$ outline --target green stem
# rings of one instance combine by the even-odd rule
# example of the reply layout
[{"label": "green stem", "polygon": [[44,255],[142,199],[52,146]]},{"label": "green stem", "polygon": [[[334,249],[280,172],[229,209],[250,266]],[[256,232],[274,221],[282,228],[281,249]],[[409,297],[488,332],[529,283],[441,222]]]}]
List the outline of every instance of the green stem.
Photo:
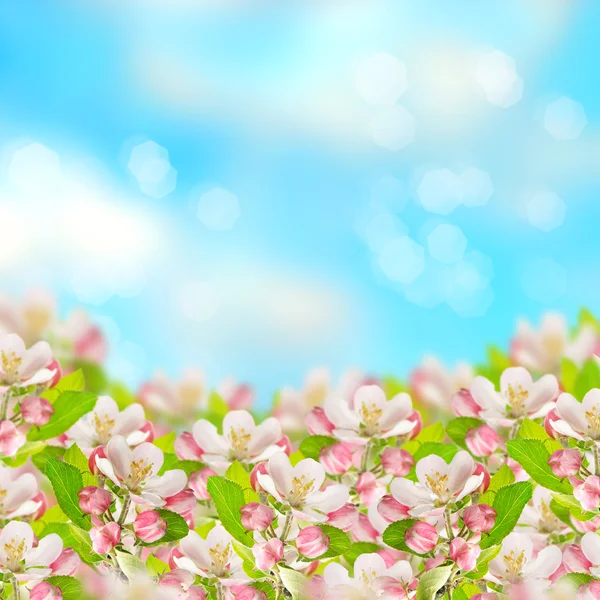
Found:
[{"label": "green stem", "polygon": [[594,473],[597,477],[598,476],[600,475],[600,459],[599,454],[598,447],[595,441],[594,442],[592,447],[592,451],[594,462]]},{"label": "green stem", "polygon": [[362,455],[360,468],[361,472],[366,472],[368,467],[369,457],[372,446],[370,441],[365,446],[363,451],[363,455]]},{"label": "green stem", "polygon": [[444,519],[446,531],[449,540],[453,540],[453,532],[451,522],[451,512],[449,508],[446,508],[444,512]]},{"label": "green stem", "polygon": [[129,494],[124,498],[123,504],[120,515],[119,515],[117,523],[121,526],[123,525],[127,516],[127,514],[129,510],[131,502],[131,498]]},{"label": "green stem", "polygon": [[20,590],[19,583],[13,574],[9,579],[11,583],[13,590],[13,596],[14,600],[20,600]]},{"label": "green stem", "polygon": [[0,422],[7,419],[8,410],[8,406],[9,400],[11,396],[10,387],[1,398],[0,405]]},{"label": "green stem", "polygon": [[291,527],[292,521],[292,513],[290,512],[288,513],[287,513],[283,527],[282,533],[280,537],[281,541],[285,542],[289,533]]}]

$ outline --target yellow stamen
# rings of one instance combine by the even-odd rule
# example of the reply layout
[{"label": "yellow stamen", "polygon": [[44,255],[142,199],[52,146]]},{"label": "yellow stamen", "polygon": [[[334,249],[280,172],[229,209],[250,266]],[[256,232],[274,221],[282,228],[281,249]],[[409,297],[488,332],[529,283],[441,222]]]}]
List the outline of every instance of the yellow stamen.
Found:
[{"label": "yellow stamen", "polygon": [[366,402],[362,402],[359,412],[361,420],[365,427],[365,431],[367,435],[373,435],[379,431],[379,421],[381,418],[383,410],[377,406],[374,402],[371,402],[369,407]]},{"label": "yellow stamen", "polygon": [[7,558],[7,566],[10,571],[17,572],[19,567],[19,564],[26,554],[26,544],[24,538],[19,539],[15,537],[10,540],[10,542],[4,544],[4,552]]},{"label": "yellow stamen", "polygon": [[126,481],[127,487],[132,491],[138,491],[141,485],[152,473],[153,463],[147,463],[145,458],[139,460],[130,462],[130,474]]},{"label": "yellow stamen", "polygon": [[93,419],[93,426],[96,433],[97,438],[100,443],[105,444],[110,440],[110,435],[115,425],[115,420],[111,418],[106,414],[100,415],[94,412]]},{"label": "yellow stamen", "polygon": [[594,439],[600,438],[600,420],[599,407],[600,406],[596,405],[589,410],[585,412],[585,417],[588,422],[588,434]]},{"label": "yellow stamen", "polygon": [[520,384],[516,384],[516,388],[509,384],[507,392],[508,402],[511,407],[512,416],[517,417],[522,416],[526,413],[525,406],[525,402],[529,396],[529,392],[523,388]]},{"label": "yellow stamen", "polygon": [[249,445],[252,439],[252,435],[246,431],[246,429],[242,427],[237,430],[233,428],[230,428],[229,439],[232,450],[233,448],[232,458],[242,459],[247,457]]},{"label": "yellow stamen", "polygon": [[10,352],[2,351],[0,354],[1,362],[5,380],[10,383],[17,382],[18,378],[19,369],[22,363],[22,358],[17,356],[14,352]]},{"label": "yellow stamen", "polygon": [[313,490],[314,483],[314,479],[310,479],[305,475],[301,475],[298,477],[292,477],[292,492],[288,499],[291,506],[298,507]]},{"label": "yellow stamen", "polygon": [[231,552],[231,548],[229,544],[222,547],[220,542],[215,545],[215,546],[209,549],[209,554],[211,558],[211,565],[213,573],[218,577],[223,576],[226,572],[228,563],[229,563]]},{"label": "yellow stamen", "polygon": [[514,583],[519,577],[523,568],[527,561],[524,550],[515,555],[515,551],[511,551],[503,557],[503,561],[506,566],[505,572],[507,580]]},{"label": "yellow stamen", "polygon": [[440,500],[444,501],[448,500],[449,493],[448,482],[448,475],[443,475],[439,472],[436,471],[433,475],[433,477],[430,475],[426,475],[426,479],[427,485],[430,489]]}]

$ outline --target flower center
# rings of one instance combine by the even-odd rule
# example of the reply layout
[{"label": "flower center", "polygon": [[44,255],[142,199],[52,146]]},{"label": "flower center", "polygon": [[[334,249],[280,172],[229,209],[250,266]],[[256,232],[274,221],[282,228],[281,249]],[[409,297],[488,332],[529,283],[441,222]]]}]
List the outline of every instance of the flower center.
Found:
[{"label": "flower center", "polygon": [[19,370],[22,363],[22,358],[18,356],[13,352],[2,351],[0,356],[1,358],[2,370],[4,374],[4,379],[10,383],[15,383],[19,378]]},{"label": "flower center", "polygon": [[361,420],[365,427],[365,431],[367,435],[372,435],[379,431],[379,421],[382,415],[383,411],[382,409],[377,407],[377,406],[373,401],[368,406],[366,402],[362,402],[359,412]]},{"label": "flower center", "polygon": [[198,408],[199,405],[204,393],[203,387],[199,385],[191,383],[182,383],[179,388],[179,399],[182,406],[187,410],[192,410]]},{"label": "flower center", "polygon": [[300,475],[300,476],[292,478],[292,492],[289,497],[289,502],[291,506],[298,507],[313,490],[314,483],[314,479],[308,479],[308,475]]},{"label": "flower center", "polygon": [[564,344],[563,338],[559,335],[545,335],[542,340],[542,345],[547,353],[551,357],[553,362],[562,355]]},{"label": "flower center", "polygon": [[585,417],[588,423],[588,433],[591,438],[596,439],[600,438],[600,420],[599,407],[600,406],[596,405],[589,410],[585,412]]},{"label": "flower center", "polygon": [[520,574],[527,561],[524,550],[517,554],[512,549],[509,553],[504,555],[503,561],[506,566],[505,572],[507,580],[511,582],[518,580]]},{"label": "flower center", "polygon": [[426,479],[427,487],[443,502],[447,501],[449,496],[448,482],[449,480],[448,475],[439,473],[441,472],[436,472],[431,475],[426,475]]},{"label": "flower center", "polygon": [[24,557],[27,551],[25,539],[23,538],[14,537],[8,542],[4,544],[4,550],[7,560],[7,568],[14,573],[19,570],[19,564]]},{"label": "flower center", "polygon": [[377,573],[372,569],[366,569],[361,572],[361,579],[362,581],[365,586],[369,586],[373,581],[373,580],[377,578]]},{"label": "flower center", "polygon": [[519,384],[514,387],[510,384],[507,391],[508,401],[511,407],[511,412],[514,417],[518,417],[526,414],[525,403],[530,393]]},{"label": "flower center", "polygon": [[0,488],[0,508],[2,508],[4,504],[4,501],[8,493],[7,490]]},{"label": "flower center", "polygon": [[97,437],[100,443],[103,444],[107,443],[109,441],[112,430],[115,425],[115,420],[111,418],[106,414],[100,415],[94,412],[93,419],[93,426]]},{"label": "flower center", "polygon": [[209,549],[209,555],[211,558],[211,565],[213,573],[218,577],[222,577],[226,573],[231,553],[231,548],[229,544],[222,546],[221,543],[217,543],[213,547]]},{"label": "flower center", "polygon": [[555,531],[561,524],[560,520],[556,517],[550,508],[548,503],[546,501],[542,500],[540,504],[539,511],[540,515],[539,526],[539,530],[543,532],[551,533]]},{"label": "flower center", "polygon": [[153,463],[147,463],[147,459],[144,458],[132,461],[130,464],[130,474],[126,481],[127,487],[132,491],[137,491],[142,483],[151,475],[152,471]]},{"label": "flower center", "polygon": [[248,454],[248,449],[252,436],[244,427],[238,429],[230,428],[229,439],[230,444],[233,451],[233,457],[237,459],[246,458]]}]

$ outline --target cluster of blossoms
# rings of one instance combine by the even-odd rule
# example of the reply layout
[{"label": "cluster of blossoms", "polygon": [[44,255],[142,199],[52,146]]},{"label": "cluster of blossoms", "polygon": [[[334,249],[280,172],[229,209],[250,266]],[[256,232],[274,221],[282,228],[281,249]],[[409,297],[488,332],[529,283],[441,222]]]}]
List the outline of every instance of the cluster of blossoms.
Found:
[{"label": "cluster of blossoms", "polygon": [[437,598],[486,600],[555,598],[600,599],[600,364],[597,357],[600,327],[585,311],[574,334],[557,314],[547,316],[539,330],[520,324],[508,354],[492,347],[486,366],[459,365],[453,374],[432,358],[425,359],[404,385],[394,378],[376,378],[352,370],[333,387],[325,370],[311,372],[302,390],[281,389],[270,416],[257,418],[250,386],[226,380],[209,393],[200,372],[186,372],[178,384],[159,373],[135,394],[99,375],[101,354],[83,356],[76,346],[82,331],[95,351],[106,345],[100,331],[78,316],[85,327],[54,351],[55,332],[65,329],[48,317],[36,335],[15,319],[13,332],[0,334],[0,589],[2,598],[42,600],[113,598],[204,600],[433,600]]}]

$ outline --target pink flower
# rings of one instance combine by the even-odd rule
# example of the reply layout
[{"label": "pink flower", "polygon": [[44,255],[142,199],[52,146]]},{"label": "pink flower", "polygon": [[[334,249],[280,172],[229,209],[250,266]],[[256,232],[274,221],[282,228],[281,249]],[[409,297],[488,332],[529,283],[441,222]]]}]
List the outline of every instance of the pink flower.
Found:
[{"label": "pink flower", "polygon": [[62,377],[63,373],[60,363],[57,359],[54,359],[45,367],[50,370],[54,371],[54,375],[51,380],[47,384],[49,388],[56,386]]},{"label": "pink flower", "polygon": [[202,461],[203,451],[196,442],[192,433],[186,431],[176,438],[174,445],[175,453],[180,460],[187,460]]},{"label": "pink flower", "polygon": [[415,464],[413,456],[408,452],[399,448],[392,448],[388,447],[381,453],[381,464],[384,471],[389,474],[399,477],[403,477],[407,475]]},{"label": "pink flower", "polygon": [[48,400],[40,397],[32,396],[26,396],[21,402],[21,414],[25,422],[32,425],[41,426],[46,424],[54,413],[54,409]]},{"label": "pink flower", "polygon": [[356,507],[351,503],[347,503],[335,511],[328,513],[328,517],[327,524],[341,529],[346,532],[353,528],[356,522],[358,515]]},{"label": "pink flower", "polygon": [[600,581],[593,581],[588,584],[583,585],[578,588],[576,596],[577,600],[600,600]]},{"label": "pink flower", "polygon": [[255,492],[260,492],[264,491],[258,479],[258,475],[266,475],[268,474],[266,462],[261,462],[254,466],[251,472],[250,478],[251,485]]},{"label": "pink flower", "polygon": [[191,488],[187,487],[174,495],[165,498],[165,503],[162,508],[175,512],[187,519],[192,516],[192,514],[197,505],[197,500],[194,492]]},{"label": "pink flower", "polygon": [[332,445],[324,447],[321,451],[319,457],[319,461],[323,466],[328,474],[333,475],[341,475],[347,472],[352,465],[352,452],[346,444],[342,443],[336,443]]},{"label": "pink flower", "polygon": [[257,543],[253,546],[252,551],[256,561],[256,566],[261,570],[268,571],[283,558],[283,542],[277,538],[273,538],[266,542]]},{"label": "pink flower", "polygon": [[365,472],[360,474],[355,487],[361,501],[365,506],[369,506],[383,496],[385,493],[387,486],[378,481],[374,474],[370,472]]},{"label": "pink flower", "polygon": [[51,584],[48,582],[42,582],[35,585],[32,589],[30,593],[30,600],[61,600],[63,596],[60,588]]},{"label": "pink flower", "polygon": [[269,506],[255,502],[252,502],[245,505],[240,509],[242,525],[248,530],[253,531],[265,531],[271,524],[274,518],[274,510]]},{"label": "pink flower", "polygon": [[574,449],[568,449],[558,450],[553,453],[548,460],[548,463],[556,476],[562,478],[578,475],[582,462],[582,456],[578,449],[572,448]]},{"label": "pink flower", "polygon": [[478,504],[466,508],[463,513],[463,521],[466,527],[473,532],[478,533],[488,532],[493,528],[497,514],[495,510],[490,506],[486,504]]},{"label": "pink flower", "polygon": [[101,515],[109,508],[112,503],[112,496],[107,490],[99,488],[95,486],[88,486],[78,492],[79,502],[79,506],[84,513],[89,514]]},{"label": "pink flower", "polygon": [[467,389],[463,388],[453,396],[451,402],[454,413],[460,417],[473,417],[478,418],[480,415],[483,409],[475,400],[471,392]]},{"label": "pink flower", "polygon": [[483,424],[475,428],[470,429],[467,433],[465,439],[465,443],[472,454],[478,457],[491,456],[495,451],[499,444],[499,437],[495,430],[487,425]]},{"label": "pink flower", "polygon": [[405,532],[405,543],[410,549],[419,554],[425,554],[433,550],[437,544],[438,540],[438,534],[434,526],[429,523],[421,521],[418,521]]},{"label": "pink flower", "polygon": [[76,572],[81,564],[81,560],[78,554],[71,548],[64,548],[56,560],[52,562],[49,566],[54,576],[73,576]]},{"label": "pink flower", "polygon": [[556,410],[552,408],[544,418],[544,427],[547,434],[552,438],[557,439],[561,437],[561,435],[554,427],[555,423],[561,420],[561,419]]},{"label": "pink flower", "polygon": [[409,415],[407,419],[408,423],[412,423],[413,427],[411,431],[406,434],[407,439],[411,440],[418,436],[421,431],[423,427],[423,423],[422,418],[420,414],[417,410],[413,410],[413,412]]},{"label": "pink flower", "polygon": [[591,567],[595,565],[587,558],[580,545],[574,544],[568,544],[563,550],[563,565],[567,573],[582,573],[589,572]]},{"label": "pink flower", "polygon": [[382,497],[377,507],[379,514],[389,523],[410,518],[409,512],[410,508],[400,503],[390,494],[389,494]]},{"label": "pink flower", "polygon": [[466,571],[474,570],[478,558],[481,553],[481,548],[476,544],[470,544],[461,537],[456,537],[450,543],[450,556],[460,569]]},{"label": "pink flower", "polygon": [[319,407],[314,407],[307,415],[305,419],[306,427],[308,431],[311,435],[315,435],[332,436],[335,426],[327,417],[323,408]]},{"label": "pink flower", "polygon": [[6,334],[0,338],[0,383],[9,387],[16,384],[23,387],[48,383],[56,373],[46,368],[52,361],[52,352],[47,342],[38,342],[27,349],[22,339],[17,334]]},{"label": "pink flower", "polygon": [[152,510],[148,510],[138,514],[133,524],[133,528],[136,535],[139,539],[146,543],[152,543],[157,541],[165,535],[167,528],[167,522],[160,516],[158,512]]},{"label": "pink flower", "polygon": [[119,543],[121,535],[121,527],[115,522],[111,522],[104,524],[94,515],[92,519],[93,526],[90,532],[90,537],[92,541],[93,550],[98,554],[104,554],[109,552]]},{"label": "pink flower", "polygon": [[12,456],[26,443],[26,436],[20,431],[19,431],[11,421],[7,420],[0,422],[0,454],[7,456]]},{"label": "pink flower", "polygon": [[204,468],[195,472],[190,475],[188,484],[193,491],[197,499],[201,501],[209,500],[210,496],[207,491],[207,481],[209,477],[217,475],[216,472],[209,468]]},{"label": "pink flower", "polygon": [[222,381],[217,390],[219,394],[227,404],[230,410],[239,410],[241,409],[250,410],[254,401],[254,392],[251,386],[247,384],[243,384],[236,383],[232,378],[227,378]]},{"label": "pink flower", "polygon": [[489,486],[491,478],[490,474],[486,466],[481,463],[475,463],[475,467],[472,475],[482,475],[482,481],[479,487],[474,491],[477,493],[485,493]]},{"label": "pink flower", "polygon": [[296,546],[299,552],[308,558],[314,559],[327,552],[330,544],[330,539],[318,526],[309,526],[300,531],[296,540]]},{"label": "pink flower", "polygon": [[39,491],[37,479],[32,473],[22,473],[21,469],[16,469],[0,466],[0,520],[8,520],[15,519],[20,517],[37,518],[36,513],[40,511],[45,500],[43,494]]},{"label": "pink flower", "polygon": [[593,475],[587,478],[584,482],[574,487],[573,494],[585,510],[594,510],[600,506],[600,477]]},{"label": "pink flower", "polygon": [[175,592],[179,592],[178,596],[179,600],[206,600],[206,592],[202,587],[193,585],[195,578],[194,574],[183,569],[175,568],[161,575],[158,582],[158,587],[171,589]]},{"label": "pink flower", "polygon": [[102,473],[98,467],[96,460],[99,458],[107,458],[104,446],[99,446],[94,448],[89,456],[88,461],[88,466],[93,475],[102,475]]}]

